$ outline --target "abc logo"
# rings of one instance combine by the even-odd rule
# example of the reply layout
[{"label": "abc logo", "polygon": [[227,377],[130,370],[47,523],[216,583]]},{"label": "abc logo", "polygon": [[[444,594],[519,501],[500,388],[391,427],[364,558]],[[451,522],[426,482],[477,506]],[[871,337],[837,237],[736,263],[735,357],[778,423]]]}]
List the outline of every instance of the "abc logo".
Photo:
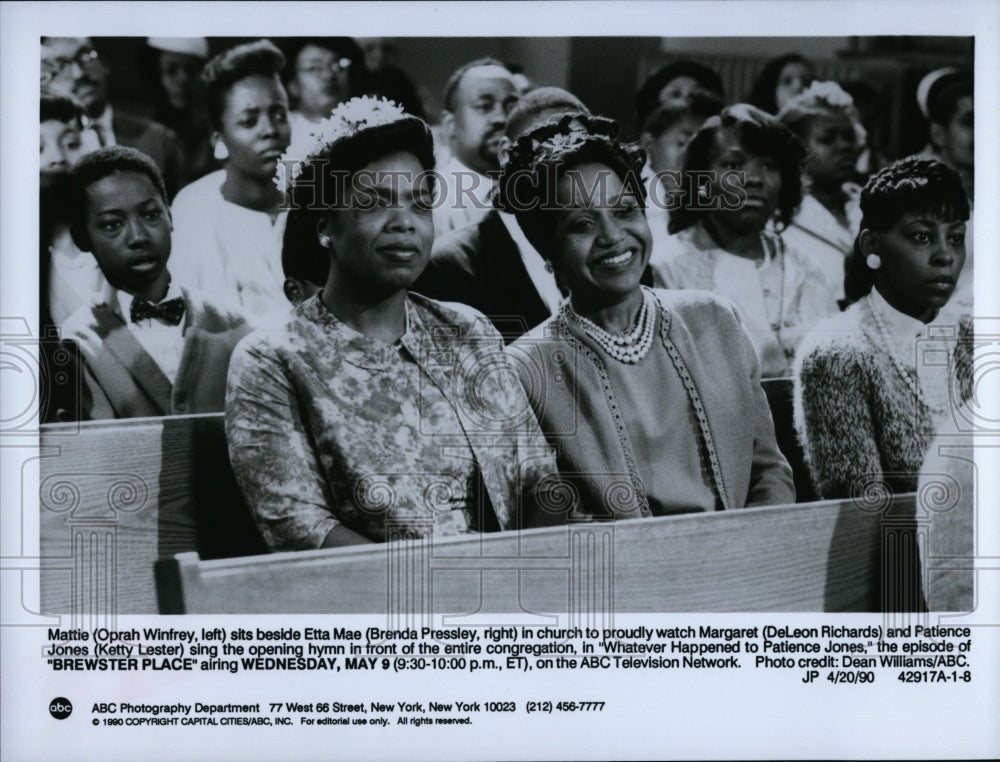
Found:
[{"label": "abc logo", "polygon": [[72,704],[67,698],[61,697],[57,697],[51,701],[48,708],[50,713],[55,719],[60,720],[68,718],[72,712]]}]

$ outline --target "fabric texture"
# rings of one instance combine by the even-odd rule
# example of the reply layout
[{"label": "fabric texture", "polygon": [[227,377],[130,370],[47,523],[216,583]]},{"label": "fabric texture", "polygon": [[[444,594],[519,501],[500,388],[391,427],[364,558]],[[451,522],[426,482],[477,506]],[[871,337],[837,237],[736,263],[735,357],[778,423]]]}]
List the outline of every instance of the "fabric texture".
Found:
[{"label": "fabric texture", "polygon": [[[502,351],[502,340],[481,314],[459,305],[443,305],[412,293],[407,300],[408,329],[397,344],[386,345],[349,328],[328,311],[318,294],[297,307],[281,331],[258,331],[243,341],[234,354],[227,389],[226,426],[233,469],[265,541],[274,551],[317,548],[339,523],[377,542],[396,536],[438,535],[518,527],[522,510],[555,475],[555,462]],[[441,516],[460,508],[464,516]]]},{"label": "fabric texture", "polygon": [[283,324],[290,308],[283,292],[284,277],[281,264],[281,251],[287,212],[280,212],[273,222],[268,214],[239,206],[224,199],[221,190],[225,177],[224,169],[209,174],[182,189],[172,204],[174,254],[170,268],[180,282],[204,290],[240,307],[256,326]]},{"label": "fabric texture", "polygon": [[[957,355],[971,339],[971,319],[944,309],[928,327],[902,314],[884,314],[892,310],[875,290],[845,311],[817,325],[803,342],[796,361],[794,399],[796,426],[818,494],[822,499],[874,496],[885,487],[898,494],[916,490],[920,467],[935,430],[937,417],[947,414],[949,405],[960,403],[971,391],[954,371]],[[877,327],[879,319],[889,333],[888,340]],[[941,375],[956,381],[940,381]]]},{"label": "fabric texture", "polygon": [[792,222],[782,233],[786,245],[796,250],[822,273],[836,300],[844,299],[845,258],[853,249],[855,239],[858,233],[862,217],[859,205],[860,188],[853,184],[847,184],[845,188],[846,201],[845,210],[850,225],[846,228],[813,196],[807,194],[803,199],[801,205]]},{"label": "fabric texture", "polygon": [[83,379],[82,396],[64,418],[81,420],[157,416],[217,412],[223,410],[227,370],[232,350],[251,329],[241,315],[196,291],[182,288],[185,305],[180,363],[173,384],[130,330],[115,301],[96,298],[69,317],[63,327],[63,337],[72,343],[73,354],[84,364],[79,370]]},{"label": "fabric texture", "polygon": [[[659,306],[659,328],[651,352],[664,352],[687,396],[686,410],[662,410],[662,427],[692,426],[682,439],[698,443],[701,450],[699,475],[685,474],[684,479],[696,482],[704,473],[719,508],[729,509],[794,502],[791,470],[777,446],[770,411],[760,383],[759,364],[733,305],[706,292],[653,290]],[[561,476],[581,514],[630,518],[652,515],[650,504],[665,500],[661,494],[649,497],[641,472],[645,461],[656,453],[644,453],[637,459],[632,434],[626,426],[631,413],[623,410],[613,385],[629,377],[629,368],[610,375],[606,367],[616,361],[589,345],[579,328],[561,314],[546,321],[508,348],[531,404],[546,435],[555,448]],[[669,399],[657,386],[648,386],[649,377],[638,373],[636,383],[646,382],[648,388],[629,391],[640,396]],[[535,525],[566,520],[566,512],[534,515]],[[664,463],[674,463],[681,459],[665,458]],[[657,483],[669,483],[669,474]]]},{"label": "fabric texture", "polygon": [[440,236],[435,240],[429,264],[412,289],[437,300],[464,303],[485,314],[509,343],[551,316],[552,312],[543,300],[531,279],[515,242],[507,230],[497,210],[491,210],[479,223]]},{"label": "fabric texture", "polygon": [[797,251],[785,245],[780,237],[768,230],[762,234],[774,256],[759,264],[719,248],[705,228],[700,223],[670,237],[666,246],[672,253],[653,265],[654,285],[663,288],[709,290],[732,301],[740,312],[744,326],[757,352],[764,378],[789,377],[795,350],[807,330],[821,319],[837,311],[836,301],[822,274]]}]

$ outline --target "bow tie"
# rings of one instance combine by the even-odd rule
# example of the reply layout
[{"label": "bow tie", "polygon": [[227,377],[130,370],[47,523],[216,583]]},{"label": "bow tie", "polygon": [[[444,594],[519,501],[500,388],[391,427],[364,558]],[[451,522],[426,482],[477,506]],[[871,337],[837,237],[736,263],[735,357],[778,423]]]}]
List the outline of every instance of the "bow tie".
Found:
[{"label": "bow tie", "polygon": [[139,297],[133,297],[130,309],[130,318],[133,323],[144,319],[155,318],[174,326],[179,325],[183,317],[185,306],[183,296],[153,304],[146,300]]}]

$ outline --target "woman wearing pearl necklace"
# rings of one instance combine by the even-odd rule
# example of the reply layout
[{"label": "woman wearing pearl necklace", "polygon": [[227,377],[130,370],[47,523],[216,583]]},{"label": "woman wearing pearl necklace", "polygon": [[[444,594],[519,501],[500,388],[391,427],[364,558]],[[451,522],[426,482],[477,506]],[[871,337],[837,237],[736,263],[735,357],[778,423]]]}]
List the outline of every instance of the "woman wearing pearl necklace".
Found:
[{"label": "woman wearing pearl necklace", "polygon": [[508,348],[545,435],[556,449],[566,500],[527,517],[528,526],[591,517],[622,519],[794,502],[791,471],[776,445],[770,413],[760,385],[759,362],[733,305],[708,293],[650,290],[639,285],[652,248],[639,173],[643,163],[642,150],[618,143],[616,123],[597,117],[568,115],[542,125],[518,140],[500,183],[497,204],[514,213],[527,238],[542,254],[570,295],[557,314]]}]

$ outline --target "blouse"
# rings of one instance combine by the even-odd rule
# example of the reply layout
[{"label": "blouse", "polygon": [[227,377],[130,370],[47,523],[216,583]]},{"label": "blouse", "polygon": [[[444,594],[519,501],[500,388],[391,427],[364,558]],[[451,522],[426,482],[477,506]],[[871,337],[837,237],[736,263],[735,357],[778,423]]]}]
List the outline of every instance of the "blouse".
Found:
[{"label": "blouse", "polygon": [[227,201],[221,194],[226,170],[218,170],[188,185],[179,192],[171,206],[174,229],[170,269],[180,282],[211,294],[227,303],[236,304],[258,325],[283,324],[290,307],[283,293],[284,277],[281,262],[281,251],[287,212],[280,212],[274,222],[267,213],[249,209]]},{"label": "blouse", "polygon": [[860,189],[851,183],[844,187],[847,198],[845,209],[849,225],[846,229],[813,195],[806,195],[790,226],[781,233],[786,245],[797,250],[822,273],[837,300],[844,299],[845,262],[847,255],[852,251],[861,221],[859,202]]},{"label": "blouse", "polygon": [[667,242],[671,254],[653,264],[654,285],[670,289],[695,289],[712,291],[732,301],[740,312],[746,330],[758,354],[763,378],[789,377],[795,350],[803,335],[817,321],[837,311],[836,301],[822,274],[795,249],[784,245],[780,236],[768,231],[761,232],[767,257],[761,264],[730,253],[719,247],[701,223],[670,237]]},{"label": "blouse", "polygon": [[463,306],[460,311],[411,294],[407,302],[407,331],[392,346],[359,333],[337,319],[316,295],[297,307],[282,330],[253,333],[238,346],[231,361],[227,392],[226,429],[234,472],[265,540],[273,550],[317,548],[338,523],[379,542],[397,536],[441,536],[517,526],[523,498],[530,500],[539,484],[556,473],[552,455],[502,354],[502,340],[484,317]]}]

